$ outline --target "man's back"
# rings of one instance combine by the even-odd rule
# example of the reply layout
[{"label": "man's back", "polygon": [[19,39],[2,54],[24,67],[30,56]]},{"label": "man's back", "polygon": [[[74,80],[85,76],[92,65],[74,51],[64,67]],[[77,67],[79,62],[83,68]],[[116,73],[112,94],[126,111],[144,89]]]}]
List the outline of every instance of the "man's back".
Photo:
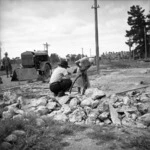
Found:
[{"label": "man's back", "polygon": [[10,58],[8,57],[4,57],[3,60],[3,65],[5,66],[9,66],[10,64]]}]

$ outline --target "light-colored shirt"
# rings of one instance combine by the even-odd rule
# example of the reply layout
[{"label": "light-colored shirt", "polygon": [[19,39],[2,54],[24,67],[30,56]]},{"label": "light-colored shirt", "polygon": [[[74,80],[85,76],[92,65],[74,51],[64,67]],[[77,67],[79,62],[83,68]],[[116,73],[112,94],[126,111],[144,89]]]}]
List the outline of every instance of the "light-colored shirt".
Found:
[{"label": "light-colored shirt", "polygon": [[49,84],[50,83],[52,83],[61,81],[63,77],[68,75],[68,73],[67,69],[63,68],[59,66],[53,71],[53,72],[51,76]]}]

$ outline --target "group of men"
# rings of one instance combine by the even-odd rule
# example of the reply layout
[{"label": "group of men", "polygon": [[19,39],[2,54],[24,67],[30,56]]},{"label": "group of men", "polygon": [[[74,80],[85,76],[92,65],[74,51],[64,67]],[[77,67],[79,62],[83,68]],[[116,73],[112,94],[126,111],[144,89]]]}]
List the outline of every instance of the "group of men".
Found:
[{"label": "group of men", "polygon": [[[50,91],[52,91],[53,92],[55,96],[61,97],[61,96],[65,95],[65,93],[67,90],[68,92],[72,85],[72,81],[70,75],[72,74],[70,73],[69,73],[67,69],[69,68],[68,63],[66,60],[61,60],[61,61],[58,65],[58,66],[53,72],[50,79],[49,85]],[[78,89],[78,93],[84,94],[86,89],[90,86],[89,80],[88,78],[87,71],[94,62],[94,59],[86,57],[82,58],[75,62],[77,66],[77,72],[76,70],[77,78],[78,78],[76,82],[76,86]]]}]

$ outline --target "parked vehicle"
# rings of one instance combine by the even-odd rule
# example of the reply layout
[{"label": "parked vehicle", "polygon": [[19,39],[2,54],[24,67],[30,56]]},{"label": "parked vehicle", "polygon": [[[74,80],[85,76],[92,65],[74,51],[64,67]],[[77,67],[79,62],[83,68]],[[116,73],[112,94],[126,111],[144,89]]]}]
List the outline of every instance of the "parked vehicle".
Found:
[{"label": "parked vehicle", "polygon": [[12,81],[23,80],[27,80],[36,79],[40,76],[44,79],[46,79],[50,77],[52,72],[52,68],[50,63],[50,59],[48,55],[47,51],[33,51],[35,52],[30,51],[26,51],[21,54],[21,58],[22,64],[21,62],[21,67],[14,70],[12,78]]}]

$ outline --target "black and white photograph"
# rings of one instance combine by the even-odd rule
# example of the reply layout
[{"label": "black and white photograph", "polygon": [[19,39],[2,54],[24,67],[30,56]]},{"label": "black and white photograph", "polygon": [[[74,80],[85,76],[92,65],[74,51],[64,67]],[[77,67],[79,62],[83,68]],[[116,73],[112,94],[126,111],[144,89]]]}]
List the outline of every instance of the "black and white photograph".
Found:
[{"label": "black and white photograph", "polygon": [[0,150],[150,150],[150,0],[0,0]]}]

